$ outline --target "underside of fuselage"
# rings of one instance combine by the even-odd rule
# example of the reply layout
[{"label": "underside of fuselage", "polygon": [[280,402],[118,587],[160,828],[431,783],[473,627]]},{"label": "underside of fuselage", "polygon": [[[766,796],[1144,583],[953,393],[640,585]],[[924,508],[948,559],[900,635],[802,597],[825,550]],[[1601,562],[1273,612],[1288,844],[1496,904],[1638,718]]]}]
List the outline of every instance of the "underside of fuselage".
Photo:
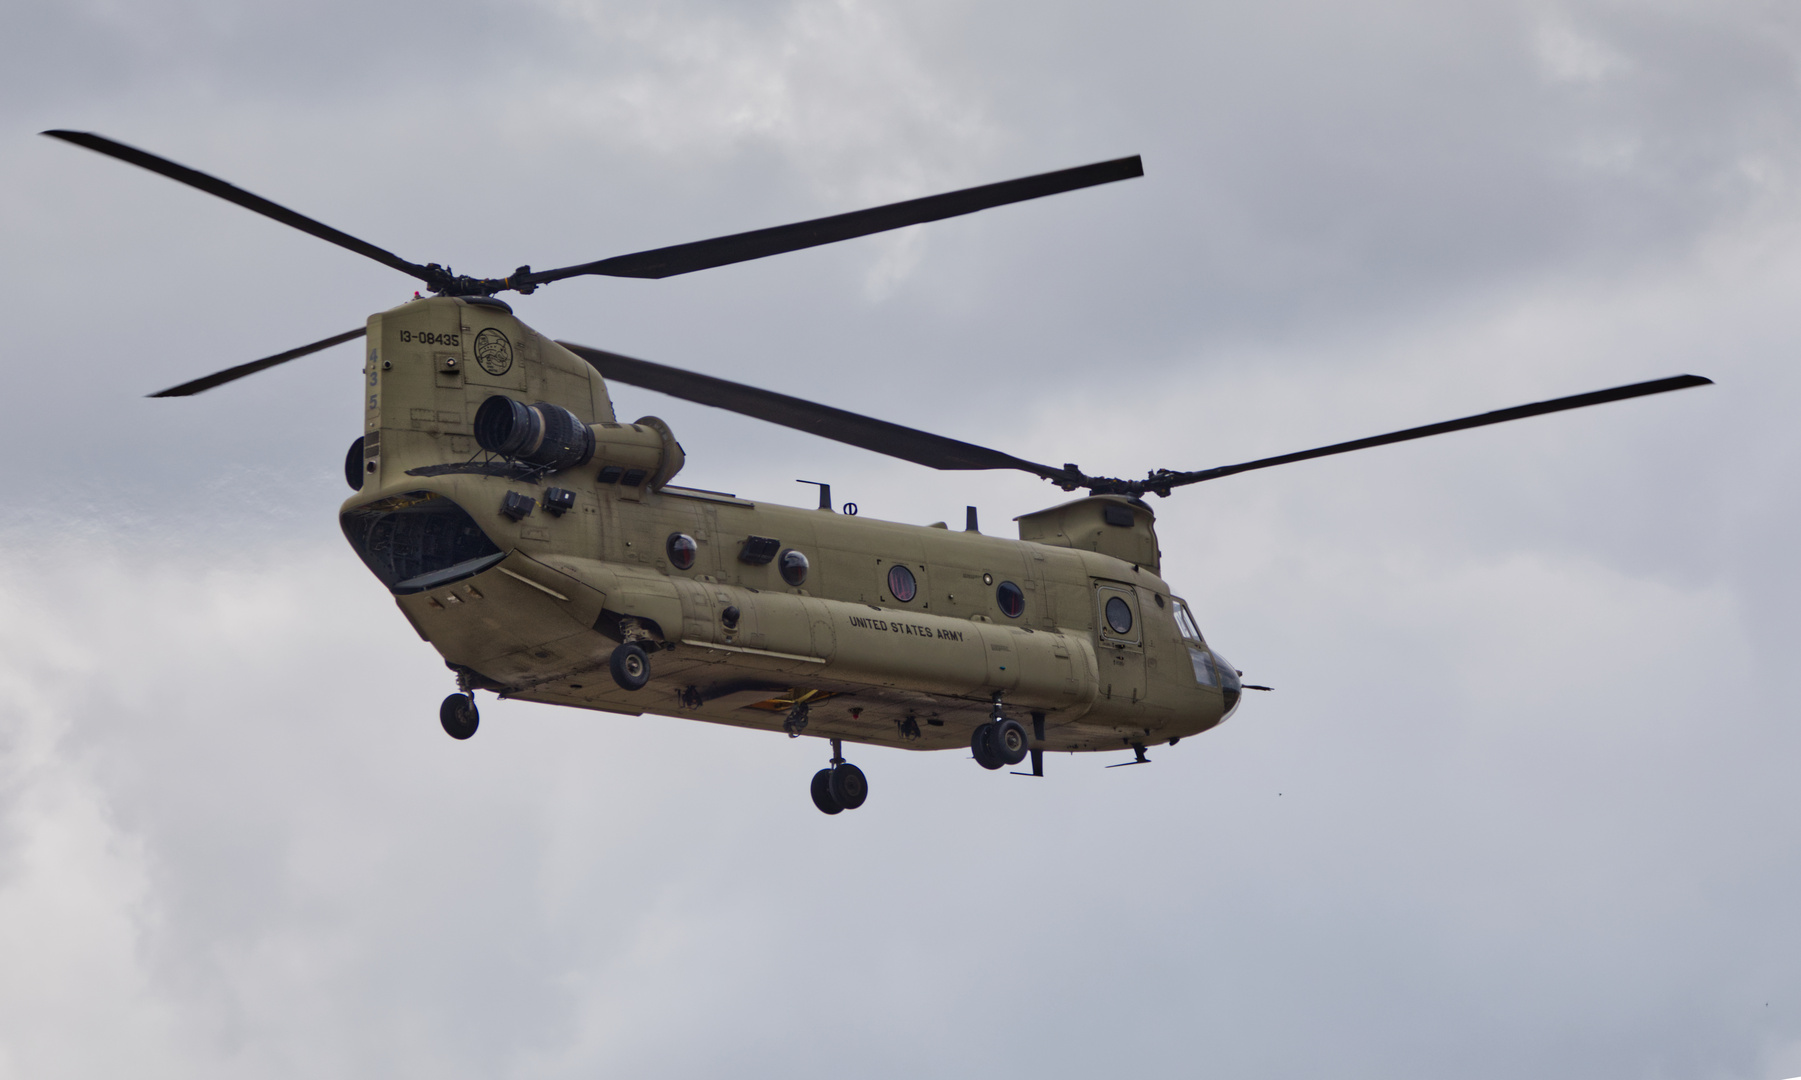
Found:
[{"label": "underside of fuselage", "polygon": [[[614,683],[608,660],[621,641],[608,633],[604,607],[597,608],[594,625],[581,626],[580,615],[601,603],[597,597],[584,604],[581,584],[517,551],[498,562],[450,582],[395,597],[411,623],[473,687],[493,691],[501,697],[627,715],[651,714],[913,750],[968,749],[973,730],[994,715],[994,696],[959,696],[832,676],[829,658],[706,642],[655,642],[649,652],[653,679],[641,689],[626,690]],[[1034,748],[1060,752],[1116,751],[1136,743],[1188,736],[1216,724],[1220,710],[1204,711],[1182,721],[1149,727],[1096,718],[1092,706],[1009,706],[1003,693],[1002,708],[1035,731]]]}]

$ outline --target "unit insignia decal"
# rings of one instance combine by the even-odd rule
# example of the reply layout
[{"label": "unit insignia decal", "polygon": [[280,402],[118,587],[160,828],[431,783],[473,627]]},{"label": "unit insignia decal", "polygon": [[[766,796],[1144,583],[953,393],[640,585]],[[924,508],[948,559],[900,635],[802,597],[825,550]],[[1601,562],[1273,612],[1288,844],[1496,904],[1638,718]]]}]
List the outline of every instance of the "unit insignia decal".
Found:
[{"label": "unit insignia decal", "polygon": [[513,363],[513,351],[509,340],[503,332],[494,328],[486,328],[475,337],[474,348],[476,360],[485,372],[493,376],[501,376],[509,371]]}]

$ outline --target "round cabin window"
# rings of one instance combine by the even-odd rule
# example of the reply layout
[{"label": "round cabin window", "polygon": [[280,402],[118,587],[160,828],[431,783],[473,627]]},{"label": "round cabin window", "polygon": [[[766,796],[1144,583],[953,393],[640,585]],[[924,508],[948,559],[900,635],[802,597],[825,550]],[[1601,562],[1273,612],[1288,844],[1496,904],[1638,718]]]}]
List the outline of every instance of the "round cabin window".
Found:
[{"label": "round cabin window", "polygon": [[779,568],[781,576],[788,585],[797,587],[803,584],[808,576],[809,562],[805,555],[798,550],[788,549],[782,553],[779,559]]},{"label": "round cabin window", "polygon": [[1114,633],[1122,636],[1131,632],[1133,625],[1133,615],[1130,605],[1121,597],[1115,596],[1108,599],[1104,609],[1107,623]]},{"label": "round cabin window", "polygon": [[680,570],[687,570],[693,567],[696,559],[697,547],[696,542],[691,536],[681,533],[670,534],[666,542],[666,552],[671,565]]},{"label": "round cabin window", "polygon": [[1016,584],[1010,581],[1002,581],[996,591],[997,604],[1002,612],[1010,618],[1018,618],[1024,613],[1025,599],[1022,589]]},{"label": "round cabin window", "polygon": [[916,580],[912,572],[904,565],[897,564],[892,566],[887,576],[888,589],[893,598],[899,602],[909,602],[915,597],[917,590]]}]

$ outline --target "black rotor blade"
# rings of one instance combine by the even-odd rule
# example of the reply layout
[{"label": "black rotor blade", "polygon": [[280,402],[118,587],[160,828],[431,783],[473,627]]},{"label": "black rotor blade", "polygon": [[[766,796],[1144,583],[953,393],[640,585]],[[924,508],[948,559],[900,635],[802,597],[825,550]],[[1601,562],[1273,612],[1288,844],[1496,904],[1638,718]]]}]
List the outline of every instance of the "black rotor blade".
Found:
[{"label": "black rotor blade", "polygon": [[1019,469],[1052,480],[1066,479],[1067,471],[1020,459],[995,450],[902,426],[799,398],[567,342],[557,342],[591,363],[606,379],[756,418],[861,448],[941,470]]},{"label": "black rotor blade", "polygon": [[1247,471],[1522,419],[1530,417],[1711,384],[1711,379],[1687,374],[1537,402],[1284,455],[1192,472],[1158,474],[1148,480],[1135,482],[1141,491],[1163,491],[1171,487],[1201,482]]},{"label": "black rotor blade", "polygon": [[516,286],[529,287],[573,276],[592,275],[658,279],[840,241],[1091,186],[1143,176],[1140,156],[1120,159],[971,188],[808,221],[634,253],[583,264],[522,275],[509,280]]},{"label": "black rotor blade", "polygon": [[434,283],[439,279],[426,267],[407,261],[392,253],[214,177],[155,155],[91,133],[49,129],[41,133],[146,169],[223,199],[398,270],[428,283]]},{"label": "black rotor blade", "polygon": [[352,331],[337,335],[291,350],[230,368],[148,395],[153,398],[190,396],[286,362],[364,336],[365,328],[360,327]]}]

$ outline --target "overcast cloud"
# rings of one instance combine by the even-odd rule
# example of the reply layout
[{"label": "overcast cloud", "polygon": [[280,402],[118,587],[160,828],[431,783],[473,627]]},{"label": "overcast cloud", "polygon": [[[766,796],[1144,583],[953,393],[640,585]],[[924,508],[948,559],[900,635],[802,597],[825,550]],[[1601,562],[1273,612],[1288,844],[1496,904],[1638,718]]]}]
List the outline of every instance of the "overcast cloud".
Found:
[{"label": "overcast cloud", "polygon": [[[1801,1074],[1801,818],[1792,657],[1801,650],[1795,297],[1801,296],[1801,11],[1771,2],[783,3],[7,2],[0,88],[0,288],[9,345],[0,603],[0,1077],[1101,1076],[1779,1079]],[[330,351],[190,400],[145,400],[145,392],[350,328],[412,293],[396,273],[192,191],[34,133],[90,129],[206,170],[412,258],[480,275],[565,264],[1139,152],[1146,178],[669,281],[565,281],[515,303],[521,318],[555,336],[772,387],[1090,472],[1206,467],[1558,395],[1693,370],[1719,386],[1230,478],[1156,502],[1168,576],[1250,681],[1274,684],[1227,724],[1122,774],[1097,757],[1051,758],[1042,782],[985,773],[960,755],[857,749],[873,795],[856,815],[820,816],[804,792],[824,745],[647,716],[636,720],[485,699],[479,737],[455,744],[434,719],[451,679],[341,540],[339,461],[358,424],[355,350]],[[1062,496],[1031,477],[936,473],[622,386],[619,411],[668,419],[689,453],[684,483],[806,505],[815,478],[878,517],[928,524],[977,503],[989,532]]]}]

